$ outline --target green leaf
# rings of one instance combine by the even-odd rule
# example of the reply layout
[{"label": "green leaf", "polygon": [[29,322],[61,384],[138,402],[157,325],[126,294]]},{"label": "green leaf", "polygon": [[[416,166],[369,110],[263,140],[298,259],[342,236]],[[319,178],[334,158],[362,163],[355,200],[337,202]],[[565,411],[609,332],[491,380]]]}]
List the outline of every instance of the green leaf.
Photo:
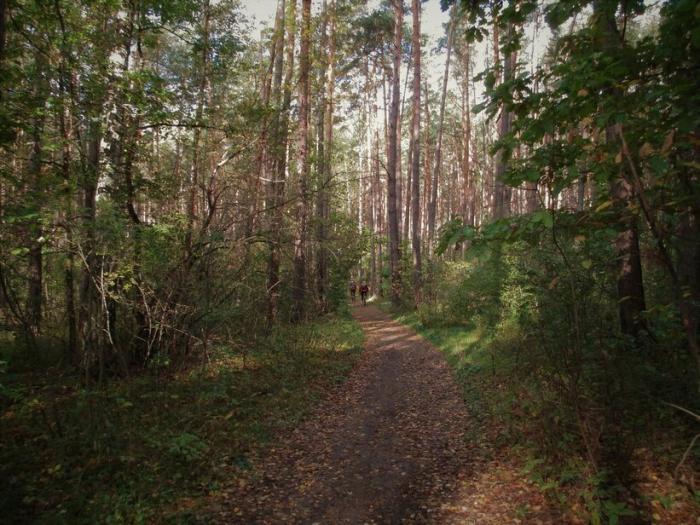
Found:
[{"label": "green leaf", "polygon": [[551,213],[545,210],[540,210],[533,213],[532,216],[532,221],[543,225],[547,228],[552,228],[554,223],[553,221],[553,217]]},{"label": "green leaf", "polygon": [[667,160],[659,156],[652,156],[649,160],[649,165],[652,170],[656,175],[660,175],[664,173],[669,169],[669,165]]}]

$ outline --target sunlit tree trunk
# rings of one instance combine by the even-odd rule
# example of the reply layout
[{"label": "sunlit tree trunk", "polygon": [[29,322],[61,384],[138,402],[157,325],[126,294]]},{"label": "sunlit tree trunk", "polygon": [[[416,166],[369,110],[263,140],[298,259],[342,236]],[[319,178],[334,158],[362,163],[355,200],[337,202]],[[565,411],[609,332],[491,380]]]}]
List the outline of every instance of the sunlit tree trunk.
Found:
[{"label": "sunlit tree trunk", "polygon": [[[495,186],[494,191],[494,218],[501,218],[510,214],[511,189],[504,183],[503,179],[507,166],[507,155],[502,149],[497,152],[495,157],[494,182]],[[499,140],[505,138],[510,131],[511,125],[511,115],[504,103],[501,108],[501,113],[498,128],[498,136]],[[514,68],[513,53],[507,52],[503,58],[503,83],[507,83],[511,80]],[[511,25],[508,25],[508,32],[512,31]],[[494,45],[498,48],[498,42]]]},{"label": "sunlit tree trunk", "polygon": [[464,140],[463,156],[462,160],[464,205],[462,212],[462,216],[465,224],[474,226],[475,222],[475,185],[471,151],[472,131],[470,89],[471,81],[470,75],[471,65],[471,48],[469,43],[465,41],[463,55],[463,91],[464,95],[463,106],[463,124]]},{"label": "sunlit tree trunk", "polygon": [[397,208],[397,197],[396,190],[398,170],[398,146],[399,138],[398,134],[400,101],[400,72],[402,49],[403,5],[403,0],[391,0],[394,12],[393,71],[391,85],[391,98],[389,119],[387,174],[387,201],[389,244],[389,257],[391,280],[391,300],[395,304],[400,303],[401,285],[399,235]]},{"label": "sunlit tree trunk", "polygon": [[456,3],[452,8],[448,35],[445,68],[443,79],[441,95],[434,163],[433,176],[431,186],[431,195],[428,210],[428,239],[430,255],[432,258],[434,246],[434,240],[436,225],[436,216],[438,197],[438,187],[440,179],[440,174],[442,166],[442,153],[444,122],[447,88],[449,78],[450,62],[452,50],[454,30],[456,22]]},{"label": "sunlit tree trunk", "polygon": [[319,111],[318,130],[318,158],[319,188],[317,194],[317,240],[318,244],[317,263],[317,290],[321,312],[327,311],[328,272],[327,233],[329,217],[329,196],[331,177],[331,165],[333,113],[334,107],[333,103],[335,76],[335,0],[331,0],[330,7],[324,1],[323,14],[324,18],[321,45],[321,73],[319,77],[322,93]]},{"label": "sunlit tree trunk", "polygon": [[379,130],[375,128],[373,159],[373,170],[376,180],[376,184],[378,192],[377,197],[377,237],[378,244],[377,257],[378,261],[377,276],[377,282],[374,283],[374,289],[378,291],[379,295],[383,297],[383,287],[381,286],[383,279],[383,241],[386,230],[385,212],[384,214],[385,202],[380,167],[379,142]]},{"label": "sunlit tree trunk", "polygon": [[423,136],[424,137],[423,178],[423,189],[421,193],[421,230],[420,228],[421,237],[424,248],[426,239],[428,206],[431,193],[431,189],[433,157],[431,134],[430,94],[427,79],[423,78],[424,129],[426,130]]},{"label": "sunlit tree trunk", "polygon": [[411,136],[412,147],[411,200],[411,240],[413,256],[413,281],[416,305],[420,300],[421,278],[422,265],[421,256],[420,225],[420,180],[421,128],[420,124],[421,106],[421,21],[421,9],[420,0],[412,0],[413,29],[412,33],[413,73],[413,90]]}]

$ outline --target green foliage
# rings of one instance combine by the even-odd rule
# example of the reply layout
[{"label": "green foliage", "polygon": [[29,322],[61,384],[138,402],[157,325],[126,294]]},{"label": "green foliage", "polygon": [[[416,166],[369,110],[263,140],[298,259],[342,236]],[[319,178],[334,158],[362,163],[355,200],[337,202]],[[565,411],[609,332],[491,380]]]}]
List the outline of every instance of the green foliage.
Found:
[{"label": "green foliage", "polygon": [[367,249],[369,241],[369,236],[367,232],[363,232],[361,236],[357,234],[356,225],[353,219],[337,212],[331,217],[332,233],[328,243],[328,248],[331,255],[329,262],[329,273],[330,289],[328,293],[328,302],[332,310],[341,311],[347,307],[347,286],[352,268],[356,266]]},{"label": "green foliage", "polygon": [[0,428],[0,510],[8,523],[44,522],[71,523],[146,523],[180,519],[181,503],[217,490],[223,480],[230,481],[241,470],[247,470],[279,431],[293,427],[329,387],[344,379],[361,351],[362,332],[350,318],[332,318],[323,323],[278,328],[269,336],[239,347],[234,340],[211,349],[208,362],[195,365],[167,378],[155,373],[125,382],[112,382],[100,390],[81,389],[76,378],[69,375],[37,387],[32,378],[17,376],[6,387],[24,391],[23,399],[11,399],[0,393],[0,407],[3,424]]},{"label": "green foliage", "polygon": [[208,450],[208,446],[203,442],[199,436],[184,432],[172,438],[168,447],[168,452],[174,456],[188,462],[194,462],[200,460]]},{"label": "green foliage", "polygon": [[[595,209],[583,212],[541,210],[532,214],[495,221],[475,230],[453,221],[442,230],[441,245],[444,249],[458,242],[468,242],[466,261],[441,264],[437,269],[434,301],[421,306],[415,319],[420,330],[447,352],[466,391],[467,400],[504,423],[510,440],[521,441],[534,450],[532,469],[543,489],[550,490],[553,483],[576,486],[579,494],[588,493],[588,514],[602,523],[616,523],[633,511],[626,504],[625,486],[630,483],[630,457],[638,445],[648,446],[651,412],[679,431],[674,438],[683,441],[690,429],[657,403],[659,399],[676,399],[682,406],[693,406],[694,374],[692,354],[684,344],[675,309],[670,304],[668,276],[660,267],[651,267],[647,273],[646,288],[656,307],[646,312],[649,330],[641,346],[618,332],[614,242],[618,231],[609,221],[610,205],[604,202]],[[475,395],[467,384],[479,384],[483,394]],[[644,236],[642,251],[654,241]],[[559,477],[565,464],[572,475]],[[595,479],[586,474],[591,470],[601,473]],[[602,226],[593,230],[591,223]]]}]

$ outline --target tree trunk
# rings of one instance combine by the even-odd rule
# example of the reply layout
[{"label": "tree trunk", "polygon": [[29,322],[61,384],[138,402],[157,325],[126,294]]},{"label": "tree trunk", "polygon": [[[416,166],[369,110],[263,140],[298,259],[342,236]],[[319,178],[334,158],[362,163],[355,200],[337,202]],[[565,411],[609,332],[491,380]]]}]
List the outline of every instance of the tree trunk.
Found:
[{"label": "tree trunk", "polygon": [[[68,361],[78,365],[78,323],[75,292],[75,244],[73,230],[73,219],[75,194],[71,191],[66,197],[65,202],[66,258],[64,269],[64,275],[67,328],[67,337],[65,353]],[[64,182],[69,188],[72,184],[71,163],[72,152],[71,145],[73,138],[73,130],[69,102],[72,91],[71,72],[68,68],[69,50],[66,43],[67,37],[63,23],[61,23],[62,33],[61,55],[59,84],[60,88],[60,104],[59,129],[62,141],[61,148],[61,172]]]},{"label": "tree trunk", "polygon": [[401,231],[401,239],[404,244],[408,244],[411,226],[411,192],[412,188],[411,183],[412,179],[413,167],[412,161],[413,155],[413,140],[410,138],[413,132],[411,126],[409,129],[409,144],[407,154],[407,181],[405,195],[405,201],[400,203],[403,208],[403,227]]},{"label": "tree trunk", "polygon": [[[495,159],[494,182],[495,186],[494,203],[494,218],[498,219],[510,215],[510,205],[511,191],[509,187],[504,183],[503,179],[507,166],[507,157],[505,151],[502,149],[496,153]],[[510,132],[511,124],[511,114],[503,103],[501,110],[501,115],[499,123],[498,134],[499,140],[503,139]],[[503,83],[509,82],[512,77],[514,67],[513,54],[509,52],[505,54],[503,61]],[[511,25],[508,25],[508,32],[512,31]]]},{"label": "tree trunk", "polygon": [[440,105],[436,147],[435,152],[433,176],[431,184],[431,194],[428,209],[428,240],[430,257],[432,258],[434,247],[434,240],[436,225],[436,217],[438,194],[438,187],[442,165],[442,148],[445,110],[447,87],[449,76],[450,61],[452,49],[454,30],[456,22],[456,8],[457,4],[455,3],[452,8],[450,23],[448,31],[447,52],[442,88]]},{"label": "tree trunk", "polygon": [[462,212],[464,223],[471,226],[475,225],[475,187],[473,170],[471,164],[472,158],[471,154],[472,128],[470,100],[470,73],[471,51],[470,44],[465,41],[464,55],[463,59],[464,63],[464,70],[463,89],[464,93],[463,110],[464,142],[462,165],[464,189],[464,208]]},{"label": "tree trunk", "polygon": [[413,89],[411,134],[412,152],[412,161],[411,208],[411,240],[413,256],[413,281],[416,306],[420,300],[421,276],[422,265],[421,256],[420,229],[420,155],[421,151],[420,128],[421,100],[421,39],[420,27],[421,7],[420,0],[412,0],[413,31],[412,35],[413,43],[412,47],[413,61]]},{"label": "tree trunk", "polygon": [[423,189],[421,193],[421,236],[424,244],[425,237],[427,230],[427,221],[429,201],[431,193],[431,181],[433,170],[433,155],[431,139],[431,120],[428,82],[426,78],[423,78],[424,129],[427,131],[423,134],[424,139],[423,182]]},{"label": "tree trunk", "polygon": [[101,142],[103,135],[101,120],[97,116],[102,105],[101,101],[96,101],[91,112],[95,117],[88,123],[87,138],[87,144],[86,167],[82,182],[83,204],[83,219],[84,239],[82,250],[84,269],[80,287],[80,299],[79,322],[80,337],[78,339],[81,348],[80,352],[86,374],[92,365],[92,361],[101,351],[101,339],[97,325],[99,313],[99,300],[95,280],[98,274],[98,265],[96,239],[96,207],[97,187],[100,175]]},{"label": "tree trunk", "polygon": [[[322,65],[319,77],[319,85],[323,86],[319,110],[318,129],[318,161],[319,187],[317,195],[318,224],[317,231],[318,252],[317,257],[317,291],[319,300],[320,312],[325,313],[328,308],[327,300],[328,276],[327,232],[329,216],[329,186],[331,179],[331,165],[334,87],[335,77],[334,63],[335,57],[335,0],[331,0],[330,8],[324,0],[323,13],[324,17],[321,48],[328,49],[328,57],[320,59]],[[326,34],[328,29],[330,33]]]},{"label": "tree trunk", "polygon": [[[621,165],[619,177],[611,183],[611,193],[618,215],[618,220],[623,226],[615,241],[618,269],[617,283],[620,325],[622,333],[637,339],[641,330],[647,328],[643,315],[646,310],[644,292],[637,217],[629,208],[630,201],[634,198],[634,191],[624,174],[624,165]],[[615,16],[618,4],[616,0],[596,0],[593,5],[594,26],[599,40],[598,44],[603,52],[613,51],[622,45],[616,23]],[[613,125],[606,128],[606,142],[622,150]],[[610,90],[617,89],[611,85]]]},{"label": "tree trunk", "polygon": [[399,237],[396,190],[398,170],[398,145],[399,139],[398,135],[400,100],[400,71],[402,48],[403,0],[392,0],[394,13],[393,71],[391,89],[391,99],[389,119],[389,132],[387,170],[387,205],[389,237],[389,258],[391,278],[391,298],[394,305],[399,305],[401,294],[401,279]]},{"label": "tree trunk", "polygon": [[[33,213],[40,214],[44,204],[44,198],[42,186],[42,169],[44,153],[43,135],[46,117],[44,110],[49,93],[48,76],[46,58],[42,52],[37,52],[35,57],[37,72],[37,77],[33,97],[34,113],[31,135],[32,145],[31,155],[28,168],[30,184],[29,191],[29,199]],[[40,333],[43,315],[43,256],[42,252],[43,242],[43,230],[40,219],[29,223],[27,231],[27,242],[29,249],[27,256],[27,270],[28,280],[27,287],[26,320],[29,340],[33,345],[35,336]]]},{"label": "tree trunk", "polygon": [[[286,0],[280,0],[276,21],[275,38],[273,45],[274,53],[272,97],[278,107],[273,125],[274,133],[272,140],[273,149],[270,154],[274,167],[270,172],[270,182],[268,186],[268,206],[270,210],[270,234],[267,274],[267,304],[266,323],[269,331],[277,318],[280,289],[279,269],[280,265],[280,249],[282,218],[282,205],[284,198],[287,161],[287,149],[289,114],[289,107],[291,103],[292,82],[294,63],[296,0],[291,0],[289,7],[289,15],[285,14]],[[287,64],[283,83],[283,56],[285,44]],[[287,24],[287,42],[284,44],[285,32],[285,20]]]},{"label": "tree trunk", "polygon": [[300,63],[299,87],[300,91],[299,116],[299,193],[297,205],[297,217],[298,225],[296,238],[294,244],[294,270],[293,309],[292,318],[296,322],[303,320],[305,313],[306,285],[306,246],[308,211],[308,182],[310,170],[309,143],[309,120],[310,84],[309,80],[310,60],[311,16],[311,0],[302,0],[302,19],[300,51],[299,57]]},{"label": "tree trunk", "polygon": [[373,159],[374,169],[374,175],[376,178],[376,184],[378,192],[377,199],[377,234],[378,244],[377,257],[378,261],[377,276],[377,281],[374,289],[377,290],[380,296],[384,297],[383,280],[383,246],[382,241],[385,235],[385,227],[384,200],[383,196],[379,157],[379,131],[377,128],[375,131]]},{"label": "tree trunk", "polygon": [[[2,71],[4,61],[6,41],[6,22],[7,4],[7,0],[0,0],[0,71]],[[0,94],[0,99],[2,98]]]}]

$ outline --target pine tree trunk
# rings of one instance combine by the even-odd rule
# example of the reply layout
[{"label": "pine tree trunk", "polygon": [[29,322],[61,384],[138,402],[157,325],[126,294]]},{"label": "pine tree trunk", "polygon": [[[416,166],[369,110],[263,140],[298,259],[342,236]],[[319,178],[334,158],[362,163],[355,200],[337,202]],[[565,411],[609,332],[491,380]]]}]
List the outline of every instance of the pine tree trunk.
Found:
[{"label": "pine tree trunk", "polygon": [[441,95],[437,136],[435,152],[433,176],[432,178],[430,199],[428,209],[428,238],[429,252],[431,259],[433,255],[436,224],[436,218],[438,195],[438,187],[440,179],[440,174],[442,166],[442,150],[445,110],[447,89],[453,40],[454,30],[456,22],[456,4],[454,4],[451,13],[450,25],[448,30],[447,53]]},{"label": "pine tree trunk", "polygon": [[429,103],[429,91],[427,78],[423,78],[424,128],[426,131],[423,136],[424,137],[423,184],[423,189],[421,193],[421,228],[420,230],[424,248],[425,248],[425,237],[427,230],[427,218],[428,214],[429,200],[431,193],[431,182],[433,170],[433,155],[430,130],[431,130],[431,119]]},{"label": "pine tree trunk", "polygon": [[197,193],[199,182],[199,173],[201,169],[201,152],[200,144],[202,131],[201,127],[204,111],[208,78],[207,76],[209,53],[209,33],[210,15],[209,0],[205,0],[203,8],[202,45],[200,60],[199,80],[195,118],[196,126],[194,130],[192,149],[192,161],[190,169],[190,174],[187,210],[187,229],[185,242],[189,257],[193,257],[193,249],[194,227],[198,210],[197,201]]},{"label": "pine tree trunk", "polygon": [[399,138],[398,134],[400,101],[400,71],[402,48],[403,0],[392,0],[394,11],[393,72],[391,86],[391,98],[389,120],[387,172],[387,204],[389,239],[389,257],[391,280],[391,301],[396,305],[400,304],[401,290],[401,278],[398,217],[397,212],[397,175],[399,175],[398,166],[398,146]]},{"label": "pine tree trunk", "polygon": [[[503,179],[507,166],[507,160],[505,152],[501,149],[496,154],[495,160],[494,179],[495,186],[494,191],[494,219],[502,218],[510,215],[510,208],[511,192],[510,187],[505,184]],[[504,138],[510,131],[511,125],[511,114],[503,104],[501,109],[501,113],[498,130],[498,136],[499,140]],[[505,53],[503,61],[503,83],[509,82],[512,77],[514,66],[513,53]],[[509,24],[508,31],[513,30]]]},{"label": "pine tree trunk", "polygon": [[[275,39],[273,45],[274,53],[272,98],[277,106],[277,111],[273,125],[274,134],[272,138],[273,150],[271,154],[273,167],[270,171],[270,182],[268,186],[268,205],[271,209],[269,251],[267,273],[267,328],[270,329],[277,318],[280,289],[279,269],[280,265],[280,231],[282,224],[282,205],[285,189],[289,109],[291,102],[291,90],[294,62],[296,0],[291,0],[289,7],[289,16],[285,15],[286,0],[280,0],[279,9],[276,20]],[[286,44],[286,70],[284,74],[284,83],[282,80],[285,46]],[[288,22],[287,42],[285,43],[285,22]]]},{"label": "pine tree trunk", "polygon": [[413,256],[413,281],[416,306],[420,301],[421,277],[422,268],[420,234],[420,158],[421,148],[420,125],[421,103],[421,39],[420,27],[421,7],[420,0],[412,0],[413,29],[412,35],[413,43],[412,47],[413,59],[413,91],[411,137],[412,148],[411,191],[411,240]]},{"label": "pine tree trunk", "polygon": [[[37,72],[34,91],[32,95],[35,114],[33,118],[31,133],[32,148],[28,167],[30,184],[29,191],[29,200],[33,212],[39,215],[43,207],[42,168],[44,161],[44,131],[46,116],[44,109],[49,95],[49,89],[46,57],[43,52],[36,52],[35,61]],[[43,242],[43,229],[40,220],[28,223],[26,241],[28,246],[27,263],[27,283],[26,318],[26,335],[30,344],[34,345],[36,336],[40,333],[43,316],[43,256],[42,252]]]},{"label": "pine tree trunk", "polygon": [[475,224],[475,186],[474,175],[471,163],[472,158],[471,153],[472,131],[470,96],[470,73],[471,51],[470,44],[466,41],[464,51],[464,71],[463,90],[465,95],[463,104],[464,146],[462,164],[464,184],[464,207],[462,215],[465,224],[472,226]]},{"label": "pine tree trunk", "polygon": [[383,246],[382,242],[385,234],[385,225],[384,202],[379,157],[379,132],[376,128],[375,131],[373,157],[373,170],[378,192],[377,197],[377,217],[376,238],[378,242],[377,257],[378,261],[377,270],[377,280],[374,284],[374,289],[378,291],[379,295],[383,297]]},{"label": "pine tree trunk", "polygon": [[333,102],[335,75],[334,67],[335,51],[335,1],[331,0],[330,8],[324,0],[323,11],[324,20],[322,32],[321,49],[328,50],[328,56],[322,53],[319,81],[321,92],[317,128],[317,152],[319,180],[319,187],[317,193],[317,241],[318,245],[317,260],[317,290],[320,312],[325,313],[328,309],[327,299],[328,279],[327,232],[329,216],[329,188],[331,177],[331,164],[333,109]]},{"label": "pine tree trunk", "polygon": [[[629,208],[629,203],[634,199],[634,190],[625,177],[622,165],[620,174],[611,184],[611,193],[618,215],[618,221],[623,227],[619,232],[615,241],[618,269],[617,283],[620,325],[622,333],[637,339],[640,331],[647,327],[643,315],[646,309],[644,292],[637,217]],[[599,40],[598,44],[603,52],[614,50],[622,45],[616,23],[615,16],[618,4],[616,0],[596,0],[593,5],[594,11],[594,26]],[[615,145],[621,149],[614,127],[610,126],[606,130],[606,143]],[[611,85],[612,90],[617,89]]]},{"label": "pine tree trunk", "polygon": [[295,322],[303,321],[305,314],[306,288],[306,246],[309,197],[308,192],[308,187],[310,168],[309,144],[310,84],[309,80],[310,62],[311,16],[311,0],[302,0],[302,22],[299,60],[300,64],[299,89],[300,89],[298,146],[299,152],[299,194],[297,204],[297,232],[294,244],[294,265],[293,308],[292,317]]}]

